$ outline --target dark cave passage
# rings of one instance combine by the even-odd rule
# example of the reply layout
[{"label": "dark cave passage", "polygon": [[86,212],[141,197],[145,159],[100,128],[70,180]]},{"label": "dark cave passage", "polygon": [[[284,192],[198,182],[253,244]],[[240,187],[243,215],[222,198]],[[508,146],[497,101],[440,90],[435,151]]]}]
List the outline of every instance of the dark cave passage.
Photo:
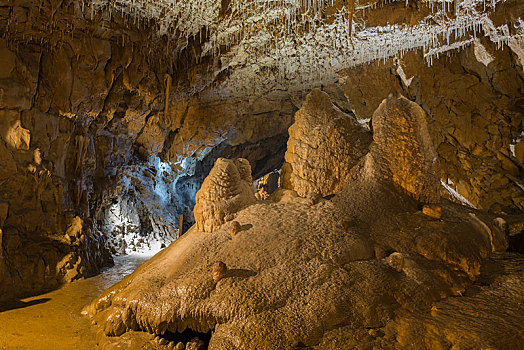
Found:
[{"label": "dark cave passage", "polygon": [[[211,331],[204,333],[194,331],[188,328],[181,333],[175,333],[167,331],[162,335],[156,337],[155,341],[162,345],[172,345],[174,349],[182,349],[203,350],[207,350],[208,348],[212,333]],[[178,344],[182,343],[182,345]],[[185,346],[182,348],[181,346]]]}]

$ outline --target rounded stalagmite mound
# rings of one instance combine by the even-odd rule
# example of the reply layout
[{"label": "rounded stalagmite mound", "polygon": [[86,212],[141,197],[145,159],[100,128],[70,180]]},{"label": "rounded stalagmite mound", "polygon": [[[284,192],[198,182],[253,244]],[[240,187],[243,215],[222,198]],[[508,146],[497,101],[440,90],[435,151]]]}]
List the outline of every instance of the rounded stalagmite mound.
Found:
[{"label": "rounded stalagmite mound", "polygon": [[218,158],[209,174],[204,181],[201,188],[196,195],[196,203],[194,209],[194,213],[196,224],[199,230],[206,232],[211,232],[219,227],[227,221],[231,220],[235,213],[256,201],[253,191],[250,162],[243,158],[233,159]]}]

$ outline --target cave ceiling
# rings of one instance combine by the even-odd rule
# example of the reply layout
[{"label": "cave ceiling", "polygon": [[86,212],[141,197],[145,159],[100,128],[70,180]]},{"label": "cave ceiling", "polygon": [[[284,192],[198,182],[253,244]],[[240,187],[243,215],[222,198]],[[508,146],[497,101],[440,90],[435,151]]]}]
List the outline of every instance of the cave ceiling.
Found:
[{"label": "cave ceiling", "polygon": [[195,93],[213,85],[213,93],[224,95],[247,94],[262,90],[289,89],[307,89],[319,84],[335,81],[340,69],[403,55],[407,51],[422,50],[427,66],[442,54],[457,52],[484,36],[500,47],[506,43],[523,59],[522,40],[524,21],[518,16],[522,11],[522,4],[509,0],[429,0],[425,1],[325,0],[258,0],[254,1],[234,0],[205,0],[177,1],[130,0],[104,1],[78,2],[85,16],[96,17],[97,12],[109,16],[119,16],[128,24],[153,26],[156,36],[167,38],[166,53],[178,59],[183,51],[187,66],[206,66],[191,72],[189,93]]}]

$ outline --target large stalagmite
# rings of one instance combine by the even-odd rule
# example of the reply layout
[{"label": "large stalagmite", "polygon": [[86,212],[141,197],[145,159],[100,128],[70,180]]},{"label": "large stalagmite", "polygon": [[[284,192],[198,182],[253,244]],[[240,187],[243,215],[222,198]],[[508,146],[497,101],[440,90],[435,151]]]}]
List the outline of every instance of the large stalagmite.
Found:
[{"label": "large stalagmite", "polygon": [[196,195],[196,204],[194,210],[196,224],[199,230],[206,232],[210,232],[218,228],[224,223],[231,220],[234,214],[249,205],[254,203],[255,199],[253,192],[251,172],[251,167],[249,163],[246,159],[239,158],[234,160],[219,158],[203,183],[201,188]]},{"label": "large stalagmite", "polygon": [[295,122],[289,129],[289,137],[281,179],[284,187],[296,191],[298,195],[304,197],[310,193],[315,193],[326,196],[336,193],[348,182],[351,169],[368,150],[371,139],[371,135],[358,123],[354,117],[342,112],[332,103],[328,94],[315,88],[307,97],[302,107],[295,115]]},{"label": "large stalagmite", "polygon": [[440,198],[440,176],[438,164],[438,156],[433,146],[426,122],[426,114],[421,107],[403,97],[391,97],[382,102],[372,116],[373,138],[373,143],[370,156],[376,164],[372,165],[379,171],[380,175],[388,179],[402,190],[414,198],[425,203],[437,203]]}]

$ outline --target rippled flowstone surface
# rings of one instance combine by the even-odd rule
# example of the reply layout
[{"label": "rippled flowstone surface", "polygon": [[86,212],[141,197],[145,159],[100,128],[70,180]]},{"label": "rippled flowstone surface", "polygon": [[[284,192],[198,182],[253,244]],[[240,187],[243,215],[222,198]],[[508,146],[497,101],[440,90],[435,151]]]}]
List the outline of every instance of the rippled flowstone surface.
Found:
[{"label": "rippled flowstone surface", "polygon": [[[242,210],[212,232],[204,232],[195,227],[119,283],[107,290],[89,306],[88,311],[98,325],[101,345],[108,348],[120,346],[164,349],[186,344],[196,336],[211,349],[283,349],[308,347],[322,349],[353,348],[422,348],[432,345],[443,348],[451,346],[498,347],[508,343],[503,333],[488,337],[482,332],[509,311],[506,329],[517,329],[523,320],[524,314],[509,310],[519,308],[521,297],[516,292],[523,282],[516,264],[494,259],[496,267],[486,272],[486,261],[497,251],[504,251],[507,246],[507,233],[499,227],[503,219],[443,200],[439,204],[441,220],[422,213],[425,197],[400,189],[397,182],[389,177],[386,170],[399,164],[373,161],[382,151],[372,143],[371,150],[352,170],[346,186],[330,199],[290,196],[284,201],[261,201]],[[488,302],[477,321],[470,317],[448,337],[450,330],[443,321],[454,314],[454,309],[439,315],[436,310],[443,310],[448,303],[460,305],[462,310],[474,310],[474,304],[495,295],[502,301],[499,309]],[[391,137],[412,138],[414,143],[404,143],[405,147],[420,146],[422,154],[431,154],[431,144],[417,141],[415,129]],[[402,98],[394,98],[385,104],[386,111],[392,112]],[[424,164],[425,160],[413,157],[413,165]],[[479,288],[478,297],[465,298]],[[409,185],[411,177],[405,177],[401,182]],[[521,341],[523,336],[516,332],[515,341]],[[514,260],[519,261],[521,255],[514,255]]]},{"label": "rippled flowstone surface", "polygon": [[[104,293],[90,308],[102,331],[108,335],[124,335],[118,338],[105,338],[104,342],[119,342],[132,336],[131,330],[170,336],[189,329],[202,334],[212,333],[209,346],[214,349],[268,349],[289,348],[301,344],[331,349],[334,343],[374,346],[390,349],[394,344],[422,346],[424,341],[416,327],[431,327],[420,325],[411,310],[427,314],[435,303],[453,296],[458,298],[453,303],[461,304],[461,296],[480,275],[482,261],[491,254],[490,239],[469,220],[468,210],[450,203],[443,203],[443,220],[435,220],[421,214],[416,203],[395,193],[392,189],[378,184],[359,183],[332,199],[312,206],[299,202],[259,204],[251,206],[239,213],[236,219],[246,229],[231,238],[229,223],[209,234],[193,229],[130,276]],[[465,342],[479,340],[476,344],[501,344],[503,337],[485,338],[480,331],[494,321],[486,310],[483,321],[485,326],[464,323],[464,331],[455,330]],[[498,289],[496,293],[509,308],[517,306],[517,290]],[[215,284],[211,268],[216,261],[223,261],[228,267],[227,274]],[[515,328],[523,315],[513,312],[508,322]],[[404,325],[399,313],[409,318],[409,325]],[[401,263],[394,264],[393,254],[399,254]],[[504,313],[505,309],[492,308],[494,314]],[[406,326],[411,334],[400,337]],[[369,329],[376,330],[377,337],[370,336]],[[434,336],[444,342],[444,335]],[[514,282],[521,286],[523,281],[519,279]]]}]

